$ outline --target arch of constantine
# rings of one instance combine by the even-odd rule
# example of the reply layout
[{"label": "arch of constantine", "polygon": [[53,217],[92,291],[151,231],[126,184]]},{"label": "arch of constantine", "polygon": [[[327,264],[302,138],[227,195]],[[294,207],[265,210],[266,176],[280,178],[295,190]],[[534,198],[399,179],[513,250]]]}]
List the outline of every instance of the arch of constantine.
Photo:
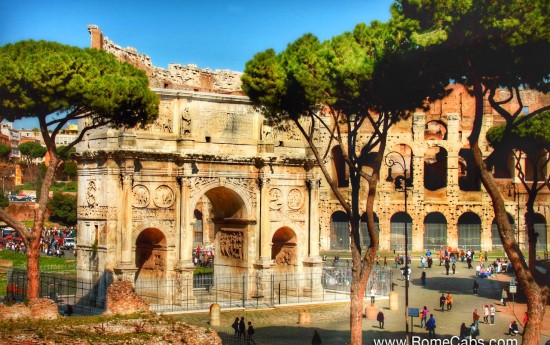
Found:
[{"label": "arch of constantine", "polygon": [[[310,295],[322,293],[320,250],[349,250],[349,237],[346,215],[321,176],[300,133],[291,128],[281,131],[265,125],[262,117],[242,93],[239,72],[200,69],[193,65],[170,65],[167,70],[153,66],[149,58],[132,48],[122,48],[103,36],[97,26],[89,26],[93,48],[105,50],[145,71],[149,77],[151,88],[160,95],[159,118],[144,129],[118,130],[102,128],[89,132],[77,149],[79,166],[78,220],[78,273],[81,278],[96,280],[112,274],[133,282],[150,279],[175,279],[178,289],[178,302],[194,298],[185,282],[191,278],[193,269],[193,250],[199,245],[213,250],[216,275],[246,275],[249,283],[246,291],[251,296],[263,296],[268,284],[266,277],[273,273],[303,273],[311,278],[295,288]],[[408,223],[410,238],[406,240],[413,252],[445,246],[488,251],[501,248],[495,226],[491,202],[472,166],[467,139],[472,127],[473,100],[461,86],[455,86],[450,96],[432,104],[429,112],[416,114],[394,126],[388,138],[388,150],[401,152],[409,173],[405,182],[402,170],[383,171],[375,209],[380,237],[380,250],[403,251],[405,243],[403,228]],[[514,172],[515,161],[511,159],[495,167],[495,176],[504,196],[511,221],[517,229],[517,241],[525,249],[525,192]],[[550,207],[550,194],[544,189],[536,203],[539,250],[548,248]],[[337,151],[333,150],[327,163],[340,188],[348,188],[345,168]],[[524,107],[536,107],[548,102],[544,95],[526,91]],[[485,117],[484,131],[501,120],[496,115]],[[411,201],[406,213],[403,205],[405,191]],[[483,143],[487,155],[490,151],[489,145]]]}]

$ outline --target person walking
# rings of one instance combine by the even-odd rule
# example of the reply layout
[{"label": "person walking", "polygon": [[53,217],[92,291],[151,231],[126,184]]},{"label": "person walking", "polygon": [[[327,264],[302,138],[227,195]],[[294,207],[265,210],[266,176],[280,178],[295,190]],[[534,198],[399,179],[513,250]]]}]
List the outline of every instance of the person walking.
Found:
[{"label": "person walking", "polygon": [[474,279],[473,287],[473,291],[474,295],[477,295],[478,290],[479,286],[480,285],[476,282],[478,281]]},{"label": "person walking", "polygon": [[255,344],[255,341],[253,340],[253,336],[255,332],[255,331],[252,325],[251,321],[248,321],[247,338],[247,344]]},{"label": "person walking", "polygon": [[423,328],[425,327],[427,323],[428,315],[429,311],[425,305],[420,313],[421,320],[421,324],[420,327]]},{"label": "person walking", "polygon": [[234,330],[235,331],[234,335],[237,337],[239,334],[239,319],[240,318],[236,317],[232,325],[231,326]]},{"label": "person walking", "polygon": [[317,330],[314,330],[313,336],[311,342],[312,345],[322,345],[322,341],[320,336]]},{"label": "person walking", "polygon": [[240,339],[242,335],[245,339],[246,338],[245,327],[246,329],[245,320],[244,322],[244,317],[241,317],[239,324],[239,331],[238,338]]},{"label": "person walking", "polygon": [[448,311],[452,310],[453,303],[453,299],[450,293],[448,293],[446,297],[446,301],[447,309]]},{"label": "person walking", "polygon": [[430,314],[430,318],[428,320],[426,324],[426,330],[428,330],[429,334],[429,339],[434,339],[435,337],[436,320],[435,319],[433,316],[433,314]]},{"label": "person walking", "polygon": [[379,323],[379,325],[380,329],[384,329],[384,318],[385,320],[384,313],[382,311],[378,311],[380,312],[377,315],[377,320]]},{"label": "person walking", "polygon": [[490,317],[490,324],[493,325],[494,325],[494,324],[496,309],[493,304],[491,304],[489,309]]},{"label": "person walking", "polygon": [[444,294],[442,293],[439,300],[440,304],[440,308],[443,313],[445,309],[446,298]]},{"label": "person walking", "polygon": [[456,271],[456,266],[455,262],[453,262],[451,268],[452,268],[452,272],[454,276]]},{"label": "person walking", "polygon": [[446,275],[449,275],[450,265],[449,259],[447,257],[445,260],[445,265]]},{"label": "person walking", "polygon": [[374,286],[374,284],[371,289],[371,305],[374,305],[375,301],[376,290]]},{"label": "person walking", "polygon": [[507,291],[504,288],[502,291],[501,297],[501,301],[503,304],[503,306],[506,306],[507,301],[508,297]]},{"label": "person walking", "polygon": [[483,308],[483,315],[484,323],[487,324],[489,323],[489,306],[487,305],[486,304]]},{"label": "person walking", "polygon": [[426,284],[426,272],[424,271],[422,271],[421,278],[421,283],[424,287]]},{"label": "person walking", "polygon": [[465,323],[462,323],[460,328],[459,335],[459,340],[463,340],[470,336],[471,331],[470,330],[468,327],[466,327]]}]

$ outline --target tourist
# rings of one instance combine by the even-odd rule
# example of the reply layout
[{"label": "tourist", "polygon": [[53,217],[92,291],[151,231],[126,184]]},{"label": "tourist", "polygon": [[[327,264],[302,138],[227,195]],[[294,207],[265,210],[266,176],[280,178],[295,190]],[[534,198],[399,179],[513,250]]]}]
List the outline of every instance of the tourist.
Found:
[{"label": "tourist", "polygon": [[477,326],[479,323],[480,315],[478,313],[477,309],[474,309],[473,314],[473,323]]},{"label": "tourist", "polygon": [[247,338],[247,343],[249,344],[251,343],[255,343],[253,339],[253,334],[254,336],[255,331],[252,325],[251,321],[248,321]]},{"label": "tourist", "polygon": [[314,330],[313,336],[311,342],[312,345],[321,345],[322,343],[322,341],[319,334],[317,330]]},{"label": "tourist", "polygon": [[490,321],[491,325],[494,325],[494,321],[495,317],[496,309],[493,305],[494,304],[491,304],[489,309],[490,315]]},{"label": "tourist", "polygon": [[477,264],[479,265],[476,265],[475,270],[476,270],[475,274],[477,278],[480,274],[481,269],[481,265]]},{"label": "tourist", "polygon": [[421,282],[424,287],[426,284],[426,272],[424,271],[422,271],[421,278]]},{"label": "tourist", "polygon": [[450,267],[449,259],[447,257],[445,260],[445,265],[446,275],[449,275],[449,271]]},{"label": "tourist", "polygon": [[64,313],[66,317],[67,316],[72,316],[73,312],[73,308],[72,305],[67,305],[67,307]]},{"label": "tourist", "polygon": [[483,319],[485,324],[488,324],[489,322],[489,306],[487,305],[486,304],[483,308],[483,312],[484,314]]},{"label": "tourist", "polygon": [[443,313],[445,309],[446,298],[444,294],[442,293],[439,300],[440,304],[440,308]]},{"label": "tourist", "polygon": [[470,329],[470,335],[471,339],[476,339],[480,334],[479,327],[479,323],[474,322],[474,323],[471,324]]},{"label": "tourist", "polygon": [[479,286],[480,285],[476,282],[478,281],[474,279],[473,287],[473,291],[474,295],[477,295],[478,290]]},{"label": "tourist", "polygon": [[428,267],[430,270],[433,264],[433,260],[431,256],[429,256],[427,260]]},{"label": "tourist", "polygon": [[436,322],[434,316],[433,318],[433,314],[430,314],[430,318],[428,320],[426,324],[426,330],[428,330],[429,334],[429,338],[431,339],[435,338],[435,334]]},{"label": "tourist", "polygon": [[448,293],[446,299],[447,310],[449,311],[452,310],[453,303],[453,299],[450,293]]},{"label": "tourist", "polygon": [[379,327],[380,329],[384,329],[384,315],[382,311],[379,311],[378,315],[377,316],[377,320],[379,323]]},{"label": "tourist", "polygon": [[503,304],[503,306],[506,306],[506,304],[508,297],[507,291],[504,288],[502,291],[501,297],[501,301]]},{"label": "tourist", "polygon": [[421,258],[421,268],[424,270],[425,269],[426,259],[423,255]]},{"label": "tourist", "polygon": [[451,268],[452,268],[452,272],[454,276],[456,273],[456,266],[455,262],[453,262]]},{"label": "tourist", "polygon": [[484,253],[484,257],[486,263],[488,260],[488,252],[486,251]]},{"label": "tourist", "polygon": [[462,323],[460,328],[459,339],[459,340],[463,340],[470,336],[471,330],[467,327],[466,327],[465,323]]},{"label": "tourist", "polygon": [[514,320],[509,326],[508,332],[509,330],[509,335],[514,336],[518,334],[519,332],[518,326],[516,321]]},{"label": "tourist", "polygon": [[427,320],[428,315],[429,311],[425,305],[420,313],[421,323],[420,327],[423,328],[426,326]]},{"label": "tourist", "polygon": [[244,317],[241,317],[239,324],[239,332],[238,336],[240,340],[241,336],[243,336],[245,338],[246,338],[245,329],[246,326],[245,325]]},{"label": "tourist", "polygon": [[237,336],[239,335],[239,319],[240,318],[236,317],[232,325],[231,326],[234,330],[235,331],[234,335]]},{"label": "tourist", "polygon": [[374,286],[374,284],[371,288],[371,305],[374,305],[375,301],[376,290]]}]

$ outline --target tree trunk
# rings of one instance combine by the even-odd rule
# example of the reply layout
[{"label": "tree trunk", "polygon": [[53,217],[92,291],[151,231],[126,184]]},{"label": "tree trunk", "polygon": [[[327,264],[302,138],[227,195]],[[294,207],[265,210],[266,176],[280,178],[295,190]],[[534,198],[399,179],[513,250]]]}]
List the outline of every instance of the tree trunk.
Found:
[{"label": "tree trunk", "polygon": [[481,90],[481,83],[474,83],[474,91],[476,106],[474,124],[474,128],[469,139],[475,165],[480,173],[481,180],[492,201],[496,220],[503,247],[513,265],[517,279],[522,286],[526,294],[527,298],[528,318],[529,320],[528,325],[524,330],[523,345],[537,345],[540,339],[541,331],[541,324],[544,314],[549,291],[548,287],[542,287],[538,285],[530,271],[513,233],[506,211],[503,198],[491,172],[485,163],[479,145],[479,136],[482,124],[483,110],[483,94]]},{"label": "tree trunk", "polygon": [[35,241],[30,241],[28,248],[27,249],[27,289],[26,298],[30,300],[34,299],[39,298],[40,274],[39,267],[40,249],[39,247],[40,241]]}]

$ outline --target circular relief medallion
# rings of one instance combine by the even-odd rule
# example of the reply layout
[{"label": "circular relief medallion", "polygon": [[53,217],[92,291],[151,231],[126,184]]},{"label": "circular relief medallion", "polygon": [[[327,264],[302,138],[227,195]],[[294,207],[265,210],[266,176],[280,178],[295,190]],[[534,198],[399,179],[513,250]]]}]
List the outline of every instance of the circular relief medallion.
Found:
[{"label": "circular relief medallion", "polygon": [[96,195],[97,189],[96,185],[94,181],[90,181],[88,184],[86,192],[86,201],[88,204],[88,206],[96,206],[97,204],[97,199]]},{"label": "circular relief medallion", "polygon": [[298,189],[291,189],[288,194],[288,197],[287,204],[290,209],[298,209],[302,206],[303,202],[302,192]]},{"label": "circular relief medallion", "polygon": [[155,191],[154,200],[155,205],[159,207],[169,207],[173,204],[174,200],[174,194],[172,190],[169,186],[164,185],[160,185]]},{"label": "circular relief medallion", "polygon": [[282,205],[282,193],[280,189],[276,188],[272,188],[269,192],[269,205],[270,209],[274,210],[278,210],[281,209]]},{"label": "circular relief medallion", "polygon": [[137,185],[133,187],[133,206],[136,207],[147,207],[150,201],[150,195],[149,191],[145,186],[141,185]]}]

